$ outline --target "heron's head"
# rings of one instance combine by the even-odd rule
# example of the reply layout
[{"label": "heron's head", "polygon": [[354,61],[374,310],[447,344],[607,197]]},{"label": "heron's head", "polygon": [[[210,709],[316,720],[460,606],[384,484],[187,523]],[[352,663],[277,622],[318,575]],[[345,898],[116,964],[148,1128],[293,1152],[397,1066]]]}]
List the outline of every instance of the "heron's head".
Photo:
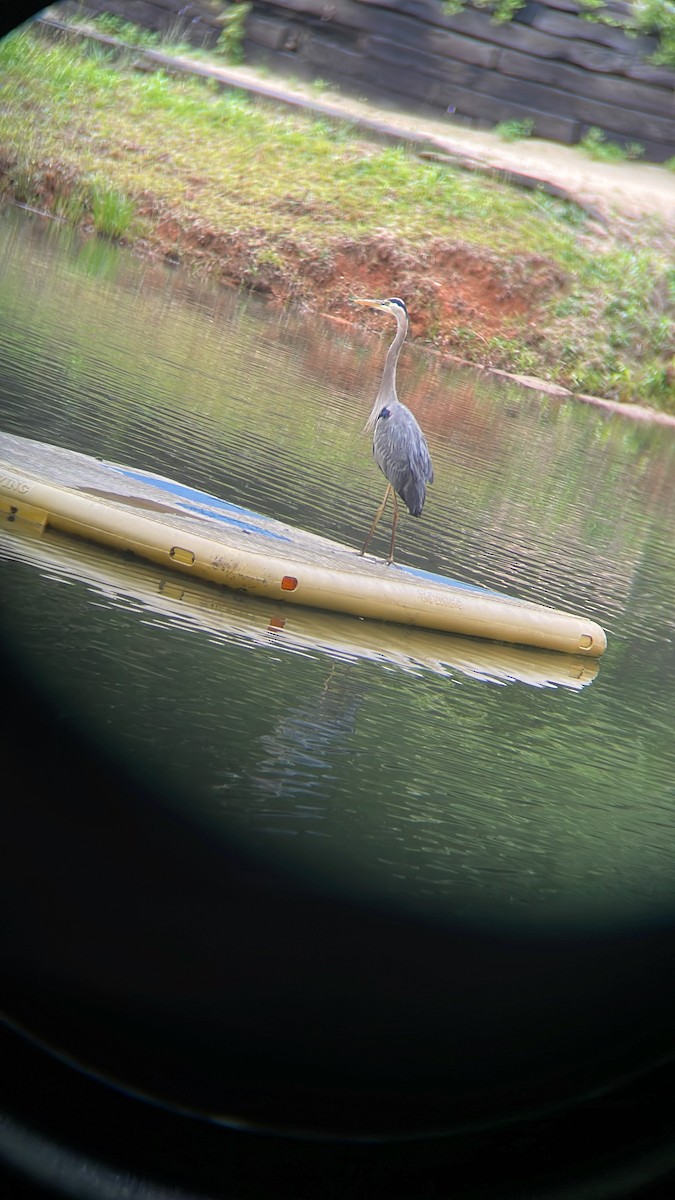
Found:
[{"label": "heron's head", "polygon": [[403,300],[399,298],[377,299],[366,299],[353,297],[351,301],[355,304],[391,314],[399,321],[403,316],[407,321],[408,314],[406,306]]}]

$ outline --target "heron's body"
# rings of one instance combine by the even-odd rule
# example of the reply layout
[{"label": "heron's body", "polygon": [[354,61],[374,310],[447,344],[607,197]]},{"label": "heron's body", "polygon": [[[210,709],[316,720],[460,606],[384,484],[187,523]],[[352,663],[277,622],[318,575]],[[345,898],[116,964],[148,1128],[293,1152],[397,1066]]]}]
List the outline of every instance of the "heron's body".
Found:
[{"label": "heron's body", "polygon": [[377,416],[373,436],[373,454],[377,464],[398,495],[402,498],[411,514],[416,517],[421,516],[426,496],[426,484],[433,482],[433,471],[426,441],[412,412],[397,399],[382,407]]},{"label": "heron's body", "polygon": [[355,302],[392,314],[397,322],[397,334],[388,350],[380,388],[366,427],[373,435],[373,456],[388,481],[388,487],[361,553],[364,553],[391,494],[393,499],[394,511],[389,562],[393,561],[398,508],[396,494],[402,498],[412,516],[419,517],[422,513],[426,496],[426,486],[433,482],[433,469],[425,437],[410,409],[399,401],[396,392],[396,368],[401,347],[407,333],[408,321],[405,304],[399,299],[394,298],[387,300],[359,300]]}]

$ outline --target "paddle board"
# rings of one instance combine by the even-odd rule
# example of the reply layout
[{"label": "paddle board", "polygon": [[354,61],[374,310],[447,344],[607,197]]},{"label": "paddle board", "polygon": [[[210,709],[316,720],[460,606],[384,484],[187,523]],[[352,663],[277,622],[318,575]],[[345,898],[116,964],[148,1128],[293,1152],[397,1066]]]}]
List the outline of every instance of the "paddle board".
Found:
[{"label": "paddle board", "polygon": [[563,687],[578,691],[592,682],[598,673],[598,659],[484,640],[355,617],[239,593],[180,575],[170,575],[162,568],[133,556],[112,553],[103,546],[16,518],[0,525],[0,563],[19,561],[56,584],[85,586],[97,602],[137,611],[144,620],[206,636],[211,644],[237,644],[278,655],[280,651],[328,660],[330,671],[336,663],[368,662],[409,675],[428,673],[454,678],[459,675],[481,682],[503,685],[517,682],[540,688]]},{"label": "paddle board", "polygon": [[172,570],[239,591],[312,608],[595,658],[606,649],[606,634],[594,620],[415,568],[359,554],[357,549],[308,532],[153,473],[10,434],[0,433],[0,509],[5,519],[26,521],[128,552]]}]

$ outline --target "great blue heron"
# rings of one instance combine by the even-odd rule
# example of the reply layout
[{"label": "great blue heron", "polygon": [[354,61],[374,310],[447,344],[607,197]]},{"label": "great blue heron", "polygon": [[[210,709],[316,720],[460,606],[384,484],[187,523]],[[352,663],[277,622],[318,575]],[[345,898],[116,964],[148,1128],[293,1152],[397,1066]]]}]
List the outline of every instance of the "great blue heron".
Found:
[{"label": "great blue heron", "polygon": [[433,483],[433,470],[426,440],[416,419],[410,410],[398,400],[396,389],[396,369],[400,351],[408,331],[408,316],[405,303],[399,297],[381,300],[353,298],[354,303],[390,314],[397,320],[397,333],[387,353],[381,383],[374,406],[365,427],[373,433],[373,456],[389,483],[360,553],[364,555],[391,494],[394,509],[390,550],[388,562],[393,563],[396,531],[399,511],[397,493],[403,500],[412,516],[419,517],[422,513],[426,495],[426,483]]}]

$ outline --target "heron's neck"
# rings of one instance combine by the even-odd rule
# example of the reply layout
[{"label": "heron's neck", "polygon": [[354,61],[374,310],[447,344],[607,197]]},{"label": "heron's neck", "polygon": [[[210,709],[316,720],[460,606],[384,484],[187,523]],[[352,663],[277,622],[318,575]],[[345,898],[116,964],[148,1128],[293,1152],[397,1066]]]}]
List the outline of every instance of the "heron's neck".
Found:
[{"label": "heron's neck", "polygon": [[396,314],[397,324],[397,333],[387,352],[384,369],[380,386],[374,406],[367,423],[366,429],[373,429],[383,405],[389,402],[398,402],[396,387],[396,372],[399,355],[407,332],[408,323],[406,314],[402,311]]}]

